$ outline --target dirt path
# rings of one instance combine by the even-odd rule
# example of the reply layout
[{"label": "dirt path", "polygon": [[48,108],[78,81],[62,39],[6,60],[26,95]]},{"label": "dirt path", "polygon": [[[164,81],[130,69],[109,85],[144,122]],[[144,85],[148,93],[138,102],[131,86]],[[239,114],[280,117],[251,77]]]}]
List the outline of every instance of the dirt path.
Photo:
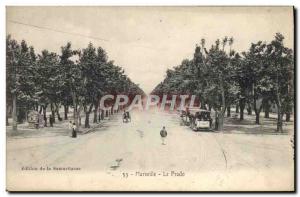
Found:
[{"label": "dirt path", "polygon": [[[8,181],[9,185],[13,184],[20,188],[41,184],[48,189],[64,189],[65,183],[75,190],[118,189],[122,186],[122,190],[130,190],[171,189],[176,185],[179,190],[188,188],[192,190],[249,190],[253,189],[264,190],[272,189],[281,190],[288,190],[293,188],[293,151],[290,145],[290,135],[258,135],[232,134],[209,132],[193,132],[188,127],[180,126],[178,115],[152,111],[148,113],[142,112],[133,112],[131,123],[123,123],[119,114],[107,124],[86,135],[82,135],[75,139],[65,136],[38,138],[10,139],[7,143],[7,168],[9,177]],[[80,171],[52,171],[46,172],[21,170],[24,166],[38,168],[42,166],[55,167],[65,167],[80,168]],[[161,145],[159,132],[163,125],[167,128],[168,134],[165,145]],[[36,173],[35,177],[31,178],[32,173]],[[19,180],[31,180],[26,182]],[[155,173],[155,177],[151,176]]]}]

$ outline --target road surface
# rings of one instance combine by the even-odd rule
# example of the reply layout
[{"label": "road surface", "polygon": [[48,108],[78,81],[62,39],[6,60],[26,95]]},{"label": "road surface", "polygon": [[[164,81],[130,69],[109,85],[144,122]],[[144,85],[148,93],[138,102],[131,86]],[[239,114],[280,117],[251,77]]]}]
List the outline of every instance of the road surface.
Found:
[{"label": "road surface", "polygon": [[[153,111],[146,112],[132,112],[132,122],[123,124],[120,114],[116,115],[108,122],[93,132],[84,135],[80,135],[75,139],[65,136],[61,136],[22,138],[7,138],[7,188],[17,190],[29,190],[33,189],[46,190],[175,190],[258,190],[293,190],[294,180],[293,150],[290,141],[291,135],[259,135],[207,132],[193,132],[187,127],[181,126],[179,117],[175,114]],[[166,145],[162,145],[159,131],[164,125],[168,133]]]}]

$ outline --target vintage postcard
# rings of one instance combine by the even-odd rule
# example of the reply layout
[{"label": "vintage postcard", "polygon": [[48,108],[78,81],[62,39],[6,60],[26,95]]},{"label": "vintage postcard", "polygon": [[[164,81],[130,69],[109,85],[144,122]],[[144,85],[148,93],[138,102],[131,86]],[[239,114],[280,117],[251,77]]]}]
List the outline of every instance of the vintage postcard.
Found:
[{"label": "vintage postcard", "polygon": [[294,10],[293,6],[279,7],[188,7],[157,6],[150,7],[52,6],[6,6],[6,186],[8,191],[211,191],[295,191],[295,158],[294,151],[295,111]]}]

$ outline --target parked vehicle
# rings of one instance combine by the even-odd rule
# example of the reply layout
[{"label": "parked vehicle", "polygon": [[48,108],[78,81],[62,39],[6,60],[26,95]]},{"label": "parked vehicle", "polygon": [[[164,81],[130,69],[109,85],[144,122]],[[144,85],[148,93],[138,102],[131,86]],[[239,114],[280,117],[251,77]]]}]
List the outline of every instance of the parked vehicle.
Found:
[{"label": "parked vehicle", "polygon": [[199,109],[198,107],[194,107],[192,108],[187,108],[184,110],[179,110],[180,116],[184,125],[188,126],[195,131],[204,130],[212,130],[213,126],[213,120],[211,116],[211,112],[207,110]]}]

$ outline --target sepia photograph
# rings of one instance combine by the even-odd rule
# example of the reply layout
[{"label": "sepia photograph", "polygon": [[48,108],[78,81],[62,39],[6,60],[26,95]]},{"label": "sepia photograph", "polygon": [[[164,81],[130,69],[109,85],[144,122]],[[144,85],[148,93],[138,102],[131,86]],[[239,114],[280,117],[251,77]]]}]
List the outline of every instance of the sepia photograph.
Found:
[{"label": "sepia photograph", "polygon": [[6,172],[6,191],[11,192],[29,191],[70,192],[246,192],[294,192],[296,187],[295,144],[296,90],[294,30],[295,11],[293,6],[6,6]]}]

